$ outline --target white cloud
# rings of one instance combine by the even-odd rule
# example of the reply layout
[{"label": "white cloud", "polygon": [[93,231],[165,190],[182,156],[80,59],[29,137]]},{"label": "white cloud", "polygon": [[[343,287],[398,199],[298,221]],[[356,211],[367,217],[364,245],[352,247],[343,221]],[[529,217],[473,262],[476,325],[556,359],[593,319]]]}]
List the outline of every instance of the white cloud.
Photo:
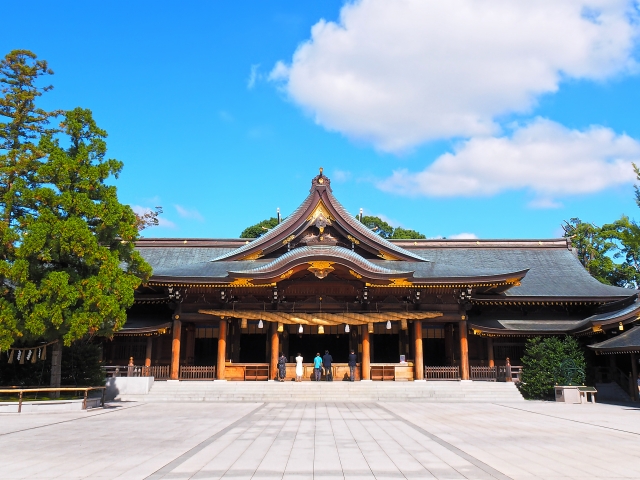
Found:
[{"label": "white cloud", "polygon": [[183,218],[190,219],[194,219],[200,221],[204,221],[204,217],[195,209],[189,209],[185,208],[180,205],[176,204],[174,206],[178,214]]},{"label": "white cloud", "polygon": [[348,3],[342,8],[339,23],[322,20],[313,26],[310,39],[297,48],[290,63],[278,62],[268,77],[281,83],[290,98],[310,113],[318,124],[356,139],[367,141],[385,151],[401,151],[431,139],[495,134],[500,130],[494,119],[501,114],[530,111],[539,95],[556,91],[564,78],[599,80],[636,68],[632,53],[637,34],[637,15],[632,0],[535,0],[524,2],[509,0],[450,0],[441,2],[418,0],[363,0]]},{"label": "white cloud", "polygon": [[253,89],[256,83],[256,82],[260,77],[259,73],[258,72],[260,65],[258,64],[253,64],[255,65],[251,65],[249,78],[247,82],[247,87],[249,90]]},{"label": "white cloud", "polygon": [[[165,218],[161,215],[157,216],[158,220],[158,227],[171,228],[176,228],[176,224]],[[139,215],[143,215],[150,212],[155,211],[155,209],[138,205],[131,205],[132,210]]]},{"label": "white cloud", "polygon": [[632,182],[636,179],[630,162],[640,162],[640,142],[625,135],[617,135],[611,129],[595,126],[583,131],[568,129],[557,123],[544,119],[537,119],[528,125],[516,128],[510,136],[473,138],[460,144],[454,152],[442,155],[422,172],[412,173],[406,170],[395,171],[392,176],[378,184],[380,189],[406,195],[422,195],[435,197],[474,196],[487,196],[510,190],[525,189],[537,195],[532,206],[549,208],[555,206],[554,197],[593,193],[614,186]]},{"label": "white cloud", "polygon": [[478,239],[477,235],[473,233],[469,233],[463,232],[464,233],[454,234],[449,236],[448,238],[451,239]]},{"label": "white cloud", "polygon": [[334,170],[331,180],[338,182],[344,182],[350,179],[352,175],[351,172],[342,170]]},{"label": "white cloud", "polygon": [[529,208],[536,209],[553,209],[562,208],[563,204],[555,200],[548,198],[540,197],[542,198],[536,198],[530,201],[527,205]]}]

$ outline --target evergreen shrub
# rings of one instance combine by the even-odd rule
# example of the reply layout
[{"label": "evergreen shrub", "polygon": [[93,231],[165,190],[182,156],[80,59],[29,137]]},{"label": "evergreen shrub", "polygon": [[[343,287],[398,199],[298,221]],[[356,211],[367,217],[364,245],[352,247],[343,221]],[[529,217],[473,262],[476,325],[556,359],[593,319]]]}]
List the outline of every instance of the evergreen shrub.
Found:
[{"label": "evergreen shrub", "polygon": [[524,397],[528,399],[554,399],[554,385],[584,384],[586,365],[584,353],[580,345],[574,338],[567,336],[563,338],[553,337],[533,337],[526,342],[525,354],[522,359],[522,368],[521,380],[518,385]]}]

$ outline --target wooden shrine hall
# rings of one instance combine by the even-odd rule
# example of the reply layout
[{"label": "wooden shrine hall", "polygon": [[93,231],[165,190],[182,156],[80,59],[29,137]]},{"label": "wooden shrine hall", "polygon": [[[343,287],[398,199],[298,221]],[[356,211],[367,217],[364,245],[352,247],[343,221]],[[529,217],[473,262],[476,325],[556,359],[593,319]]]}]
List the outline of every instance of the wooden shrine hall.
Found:
[{"label": "wooden shrine hall", "polygon": [[509,360],[517,365],[528,336],[570,334],[605,339],[607,332],[635,321],[640,311],[636,291],[602,284],[584,270],[566,239],[538,240],[386,240],[365,226],[339,203],[332,191],[330,179],[321,172],[311,180],[311,192],[295,211],[257,239],[141,239],[136,247],[153,268],[152,278],[139,288],[125,327],[103,345],[106,365],[128,365],[130,361],[158,379],[210,379],[247,380],[274,379],[279,354],[288,358],[287,379],[294,378],[294,356],[303,354],[306,380],[311,379],[313,356],[328,349],[334,359],[333,376],[336,381],[348,377],[347,357],[352,348],[358,355],[358,380],[480,379]]}]

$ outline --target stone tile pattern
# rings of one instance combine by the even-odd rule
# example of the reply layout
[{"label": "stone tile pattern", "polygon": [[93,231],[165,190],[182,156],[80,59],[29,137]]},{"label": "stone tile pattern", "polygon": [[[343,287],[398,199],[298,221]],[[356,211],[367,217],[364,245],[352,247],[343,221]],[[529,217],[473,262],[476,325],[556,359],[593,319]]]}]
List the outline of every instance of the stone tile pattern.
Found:
[{"label": "stone tile pattern", "polygon": [[125,479],[263,479],[479,479],[640,478],[640,409],[610,405],[569,405],[539,402],[458,404],[436,403],[275,402],[271,403],[144,403],[114,404],[111,408],[79,413],[0,415],[0,479],[86,478]]}]

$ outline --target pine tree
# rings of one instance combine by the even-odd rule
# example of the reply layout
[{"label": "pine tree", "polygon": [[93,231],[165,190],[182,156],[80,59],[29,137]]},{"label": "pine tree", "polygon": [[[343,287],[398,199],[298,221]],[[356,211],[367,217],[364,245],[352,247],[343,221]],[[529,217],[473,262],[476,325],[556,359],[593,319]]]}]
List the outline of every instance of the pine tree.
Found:
[{"label": "pine tree", "polygon": [[34,210],[34,199],[32,193],[36,183],[35,176],[44,156],[38,145],[40,136],[56,132],[49,125],[49,121],[61,112],[55,111],[50,112],[36,107],[36,100],[45,92],[52,90],[51,86],[39,86],[41,78],[53,74],[46,61],[38,60],[35,54],[26,50],[13,50],[0,61],[0,349],[7,349],[21,333],[18,327],[18,313],[15,308],[14,285],[10,279],[16,248],[22,238],[25,216]]},{"label": "pine tree", "polygon": [[0,299],[0,348],[7,348],[16,338],[58,340],[52,353],[51,386],[60,386],[61,347],[89,335],[110,336],[125,324],[127,308],[133,304],[135,288],[151,274],[151,269],[135,249],[140,221],[129,206],[119,203],[115,186],[107,184],[107,180],[117,178],[124,164],[106,157],[106,132],[97,126],[89,110],[78,108],[64,113],[64,118],[58,129],[48,128],[48,121],[61,112],[46,112],[35,107],[36,98],[52,87],[36,88],[38,77],[52,74],[45,62],[37,60],[35,55],[26,51],[13,51],[0,64],[0,81],[3,85],[0,112],[10,120],[0,125],[1,144],[0,159],[0,234],[4,240],[0,254],[0,278],[3,284]]}]

